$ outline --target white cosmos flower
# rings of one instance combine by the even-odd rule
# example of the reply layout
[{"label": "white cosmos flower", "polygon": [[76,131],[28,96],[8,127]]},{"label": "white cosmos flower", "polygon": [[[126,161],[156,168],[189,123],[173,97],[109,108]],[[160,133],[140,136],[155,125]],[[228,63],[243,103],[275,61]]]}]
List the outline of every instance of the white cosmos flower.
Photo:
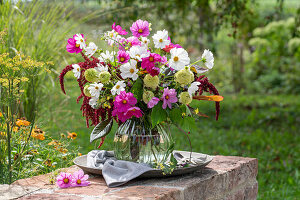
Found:
[{"label": "white cosmos flower", "polygon": [[195,82],[193,82],[188,89],[188,93],[190,94],[191,97],[199,88],[198,87],[201,83],[197,81]]},{"label": "white cosmos flower", "polygon": [[76,40],[76,47],[78,44],[80,49],[84,49],[86,46],[85,40],[81,34],[75,34],[77,35],[73,38]]},{"label": "white cosmos flower", "polygon": [[92,97],[94,97],[98,98],[100,95],[100,91],[102,90],[103,86],[103,84],[101,83],[93,83],[95,84],[91,84],[88,89]]},{"label": "white cosmos flower", "polygon": [[80,66],[78,64],[74,64],[72,65],[73,69],[72,71],[73,71],[75,77],[78,79],[80,78],[81,72]]},{"label": "white cosmos flower", "polygon": [[136,68],[137,62],[138,61],[136,61],[132,59],[131,58],[130,63],[128,62],[122,65],[121,65],[120,69],[122,78],[124,79],[128,78],[132,78],[132,80],[136,80],[138,77],[137,73],[138,71],[137,66]]},{"label": "white cosmos flower", "polygon": [[89,101],[89,105],[94,108],[98,105],[98,97],[96,98],[97,97],[92,97]]},{"label": "white cosmos flower", "polygon": [[212,52],[210,50],[206,50],[205,48],[203,55],[202,53],[202,59],[204,59],[204,64],[205,64],[207,68],[212,69],[214,64],[214,58]]},{"label": "white cosmos flower", "polygon": [[97,63],[97,67],[94,68],[99,72],[108,71],[108,66],[106,65],[102,65],[101,63]]},{"label": "white cosmos flower", "polygon": [[106,39],[104,40],[107,41],[110,46],[114,46],[112,45],[116,42],[115,41],[117,38],[118,33],[116,31],[112,30],[113,31],[107,31],[104,35]]},{"label": "white cosmos flower", "polygon": [[100,62],[106,62],[108,61],[113,62],[114,60],[114,56],[116,53],[114,51],[110,52],[107,50],[104,52],[106,53],[102,52],[99,57],[100,58],[98,58]]},{"label": "white cosmos flower", "polygon": [[116,84],[111,90],[112,95],[117,95],[115,94],[119,95],[121,91],[124,91],[126,86],[125,82],[123,81],[118,81]]},{"label": "white cosmos flower", "polygon": [[164,30],[162,31],[157,31],[157,33],[152,36],[155,47],[156,48],[160,48],[162,49],[166,47],[166,45],[169,45],[170,44],[170,40],[168,40],[168,31]]},{"label": "white cosmos flower", "polygon": [[90,42],[88,47],[85,48],[86,51],[85,54],[86,55],[89,57],[90,57],[96,52],[98,48],[95,44],[96,43]]},{"label": "white cosmos flower", "polygon": [[189,64],[190,64],[190,59],[188,55],[187,51],[182,48],[174,48],[170,50],[171,58],[169,61],[169,66],[174,69],[178,71],[184,69],[185,66]]},{"label": "white cosmos flower", "polygon": [[146,37],[142,37],[141,35],[141,45],[147,47],[148,47],[148,46],[150,42],[150,40]]},{"label": "white cosmos flower", "polygon": [[133,46],[132,48],[131,46],[129,53],[130,57],[136,59],[140,61],[142,61],[142,58],[148,57],[150,54],[151,53],[147,51],[147,47],[141,46]]}]

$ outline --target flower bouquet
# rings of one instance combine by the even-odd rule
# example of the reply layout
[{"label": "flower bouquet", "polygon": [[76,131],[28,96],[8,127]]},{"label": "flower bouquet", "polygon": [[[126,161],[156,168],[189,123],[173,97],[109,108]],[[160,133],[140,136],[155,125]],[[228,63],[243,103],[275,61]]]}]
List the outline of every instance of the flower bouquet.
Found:
[{"label": "flower bouquet", "polygon": [[[222,99],[217,90],[202,73],[212,69],[214,64],[213,53],[205,49],[202,58],[191,64],[188,52],[178,44],[172,43],[167,30],[158,31],[150,38],[151,24],[139,19],[130,26],[131,35],[127,38],[128,32],[119,25],[113,24],[111,30],[104,33],[100,38],[108,43],[106,51],[99,49],[93,41],[86,45],[86,39],[83,34],[77,34],[68,39],[67,52],[81,54],[85,61],[79,63],[66,66],[60,76],[61,89],[65,94],[64,83],[64,76],[69,71],[73,71],[82,94],[77,98],[77,102],[83,99],[81,110],[86,119],[87,127],[91,124],[95,126],[90,137],[90,142],[101,138],[99,149],[103,143],[105,137],[111,130],[114,122],[118,125],[114,140],[115,145],[114,149],[115,157],[119,159],[145,163],[164,163],[175,147],[170,134],[170,124],[175,125],[187,135],[191,130],[196,129],[195,120],[196,116],[204,116],[197,110],[188,105],[194,100],[216,101],[216,120],[220,112],[219,103]],[[212,96],[203,96],[202,92],[209,92]]]}]

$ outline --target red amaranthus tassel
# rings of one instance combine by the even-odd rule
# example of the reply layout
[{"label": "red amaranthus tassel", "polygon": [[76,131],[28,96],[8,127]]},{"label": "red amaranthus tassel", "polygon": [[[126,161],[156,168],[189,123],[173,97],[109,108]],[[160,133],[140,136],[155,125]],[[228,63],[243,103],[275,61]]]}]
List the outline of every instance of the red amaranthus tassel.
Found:
[{"label": "red amaranthus tassel", "polygon": [[[219,95],[219,93],[218,91],[213,84],[209,82],[208,78],[203,75],[204,76],[201,76],[196,80],[201,83],[199,86],[198,94],[201,95],[204,93],[202,92],[209,92],[210,94]],[[216,119],[217,121],[219,116],[220,110],[220,102],[215,102],[216,112]]]}]

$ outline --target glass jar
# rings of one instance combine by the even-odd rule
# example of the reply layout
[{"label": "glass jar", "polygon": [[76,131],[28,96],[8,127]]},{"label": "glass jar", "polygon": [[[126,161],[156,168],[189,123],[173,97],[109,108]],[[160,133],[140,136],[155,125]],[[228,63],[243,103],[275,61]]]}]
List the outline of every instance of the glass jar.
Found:
[{"label": "glass jar", "polygon": [[156,163],[163,163],[168,157],[170,153],[170,147],[173,143],[171,139],[169,131],[163,125],[159,124],[152,129],[150,123],[144,118],[132,118],[120,125],[115,134],[114,143],[114,154],[117,159],[122,160],[132,161],[134,162],[151,164]]}]

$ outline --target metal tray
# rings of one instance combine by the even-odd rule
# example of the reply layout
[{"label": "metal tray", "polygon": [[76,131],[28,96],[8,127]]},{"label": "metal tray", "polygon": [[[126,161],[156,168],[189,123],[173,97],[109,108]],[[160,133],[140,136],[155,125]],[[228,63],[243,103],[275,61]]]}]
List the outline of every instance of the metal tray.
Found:
[{"label": "metal tray", "polygon": [[[163,175],[161,170],[155,169],[152,170],[145,173],[138,177],[141,177],[148,178],[159,177],[174,176],[186,174],[194,172],[204,167],[208,164],[213,160],[213,156],[208,155],[200,153],[193,152],[191,156],[202,160],[204,162],[202,163],[197,165],[193,165],[188,167],[180,167],[175,169],[172,174]],[[98,168],[92,168],[87,166],[87,155],[84,155],[79,157],[75,158],[74,163],[76,165],[81,168],[81,169],[87,173],[102,175],[102,170]],[[173,153],[177,152],[184,156],[184,157],[188,157],[190,156],[190,152],[184,151],[173,151]]]}]

